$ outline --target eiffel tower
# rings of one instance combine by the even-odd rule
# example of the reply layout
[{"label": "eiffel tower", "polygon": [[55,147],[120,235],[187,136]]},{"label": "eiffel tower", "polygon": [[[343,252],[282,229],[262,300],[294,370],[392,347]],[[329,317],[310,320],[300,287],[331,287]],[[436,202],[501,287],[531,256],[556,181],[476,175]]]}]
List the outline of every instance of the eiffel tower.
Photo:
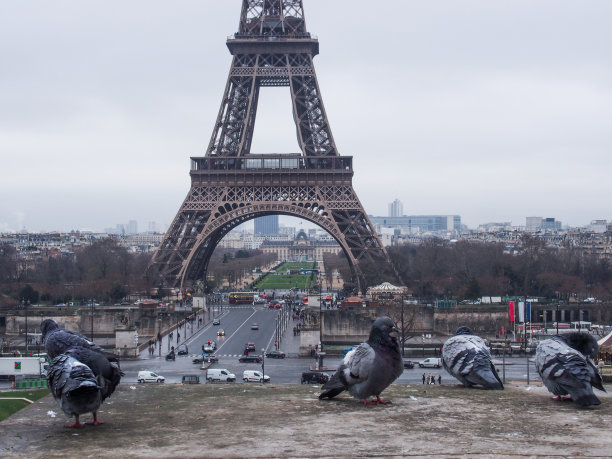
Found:
[{"label": "eiffel tower", "polygon": [[[205,157],[191,157],[191,188],[151,263],[164,286],[181,288],[205,281],[209,260],[216,246],[225,235],[238,225],[260,216],[275,214],[295,216],[317,224],[336,239],[348,259],[357,287],[361,292],[365,286],[364,267],[398,278],[388,256],[352,186],[352,157],[339,155],[328,122],[312,61],[319,51],[319,42],[307,32],[302,0],[243,0],[238,32],[226,41],[233,58],[219,113]],[[260,87],[290,87],[292,106],[300,153],[274,154],[254,154],[250,152],[257,110]]]}]

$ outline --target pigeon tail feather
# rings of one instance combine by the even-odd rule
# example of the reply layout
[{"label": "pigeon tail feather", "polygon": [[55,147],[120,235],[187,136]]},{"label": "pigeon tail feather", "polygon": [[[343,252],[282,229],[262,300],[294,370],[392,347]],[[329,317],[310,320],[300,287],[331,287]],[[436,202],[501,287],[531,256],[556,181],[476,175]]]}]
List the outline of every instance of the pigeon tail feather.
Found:
[{"label": "pigeon tail feather", "polygon": [[596,405],[600,405],[601,403],[599,399],[597,398],[595,394],[591,393],[584,392],[577,396],[572,394],[572,399],[574,403],[580,406],[584,407]]},{"label": "pigeon tail feather", "polygon": [[321,400],[325,398],[329,398],[330,399],[340,394],[341,393],[347,389],[343,387],[341,388],[335,388],[327,390],[319,395],[319,399]]}]

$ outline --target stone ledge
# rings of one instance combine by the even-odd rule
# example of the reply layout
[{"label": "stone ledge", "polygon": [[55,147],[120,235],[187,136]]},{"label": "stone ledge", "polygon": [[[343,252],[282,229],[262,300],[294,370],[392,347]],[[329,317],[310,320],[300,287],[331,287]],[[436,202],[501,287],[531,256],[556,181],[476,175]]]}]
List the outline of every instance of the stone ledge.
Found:
[{"label": "stone ledge", "polygon": [[[100,415],[105,425],[78,429],[64,429],[67,419],[50,396],[43,398],[1,423],[0,454],[27,458],[56,456],[73,457],[262,457],[451,456],[455,457],[608,456],[612,448],[609,426],[612,421],[612,396],[598,392],[603,404],[595,409],[578,409],[571,403],[554,403],[545,388],[509,386],[505,391],[489,391],[451,386],[392,385],[382,396],[394,402],[386,406],[366,406],[344,394],[331,401],[318,401],[319,386],[302,385],[219,384],[211,385],[124,385],[103,405]],[[57,412],[57,417],[50,417],[49,411]]]}]

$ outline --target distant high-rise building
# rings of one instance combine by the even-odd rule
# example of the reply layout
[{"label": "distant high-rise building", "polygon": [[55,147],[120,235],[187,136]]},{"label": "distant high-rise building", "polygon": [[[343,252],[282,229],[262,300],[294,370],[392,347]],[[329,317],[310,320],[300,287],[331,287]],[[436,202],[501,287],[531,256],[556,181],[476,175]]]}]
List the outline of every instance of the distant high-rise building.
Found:
[{"label": "distant high-rise building", "polygon": [[458,215],[431,215],[409,216],[404,216],[395,217],[383,217],[369,216],[372,223],[381,227],[394,228],[403,229],[406,233],[411,234],[415,231],[425,232],[436,231],[461,231],[461,217]]},{"label": "distant high-rise building", "polygon": [[544,218],[542,222],[542,229],[545,230],[561,230],[562,225],[562,221],[558,221],[554,218],[548,217],[550,218]]},{"label": "distant high-rise building", "polygon": [[534,232],[538,230],[542,227],[542,222],[543,218],[541,217],[526,217],[526,225],[525,227],[526,231]]},{"label": "distant high-rise building", "polygon": [[269,215],[267,216],[259,217],[254,220],[254,231],[255,235],[277,235],[279,231],[279,215]]},{"label": "distant high-rise building", "polygon": [[594,232],[597,233],[603,233],[607,231],[608,229],[608,225],[607,220],[592,220],[589,226],[589,230]]},{"label": "distant high-rise building", "polygon": [[127,226],[127,234],[137,234],[138,232],[138,224],[136,220],[130,220]]},{"label": "distant high-rise building", "polygon": [[157,224],[155,221],[152,221],[148,222],[148,231],[149,233],[153,233],[157,232]]},{"label": "distant high-rise building", "polygon": [[562,226],[562,222],[558,221],[554,218],[550,217],[546,218],[538,217],[526,217],[526,231],[533,232],[544,230],[545,231],[555,230],[560,230]]},{"label": "distant high-rise building", "polygon": [[403,203],[397,199],[396,198],[393,202],[388,204],[388,216],[391,217],[401,217],[403,214]]}]

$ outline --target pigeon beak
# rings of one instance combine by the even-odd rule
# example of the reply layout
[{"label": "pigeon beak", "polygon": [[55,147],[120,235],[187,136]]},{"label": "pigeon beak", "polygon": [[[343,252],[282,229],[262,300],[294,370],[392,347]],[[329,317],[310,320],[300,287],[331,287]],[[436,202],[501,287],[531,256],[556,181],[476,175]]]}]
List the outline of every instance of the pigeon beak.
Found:
[{"label": "pigeon beak", "polygon": [[393,327],[388,335],[393,338],[398,338],[399,336],[399,330],[395,327]]}]

